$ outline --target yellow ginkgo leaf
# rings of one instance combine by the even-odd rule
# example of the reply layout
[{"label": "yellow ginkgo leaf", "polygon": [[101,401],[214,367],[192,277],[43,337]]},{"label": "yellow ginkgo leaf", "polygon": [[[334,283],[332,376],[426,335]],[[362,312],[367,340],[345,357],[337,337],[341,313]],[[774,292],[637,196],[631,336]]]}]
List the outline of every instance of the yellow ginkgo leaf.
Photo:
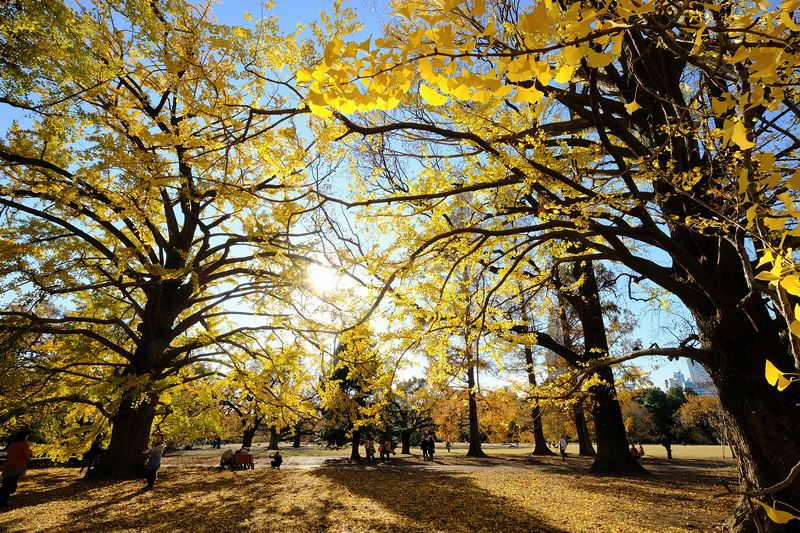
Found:
[{"label": "yellow ginkgo leaf", "polygon": [[754,147],[756,144],[747,139],[747,130],[742,122],[736,122],[733,127],[733,130],[731,140],[741,148],[744,149],[748,149]]},{"label": "yellow ginkgo leaf", "polygon": [[436,90],[429,87],[423,84],[424,85],[420,85],[420,94],[425,101],[434,106],[438,106],[442,105],[447,101],[447,97],[443,95]]},{"label": "yellow ginkgo leaf", "polygon": [[789,30],[794,31],[799,31],[800,27],[793,21],[789,13],[782,11],[780,19],[782,24],[784,24]]},{"label": "yellow ginkgo leaf", "polygon": [[638,109],[642,107],[635,101],[632,102],[624,105],[625,108],[628,113],[632,113]]},{"label": "yellow ginkgo leaf", "polygon": [[[786,374],[777,369],[768,359],[765,366],[765,376],[769,384],[777,387],[779,391],[783,391],[785,389],[791,384],[792,380],[785,378]],[[792,326],[799,323],[795,322]]]},{"label": "yellow ginkgo leaf", "polygon": [[612,53],[597,52],[591,49],[589,49],[587,53],[587,61],[590,67],[595,68],[601,68],[605,67],[612,62],[613,58]]},{"label": "yellow ginkgo leaf", "polygon": [[800,277],[796,274],[792,274],[787,276],[780,281],[780,285],[790,294],[800,296]]},{"label": "yellow ginkgo leaf", "polygon": [[770,360],[766,360],[765,371],[765,376],[769,384],[774,386],[777,382],[778,379],[782,374],[774,365]]},{"label": "yellow ginkgo leaf", "polygon": [[771,230],[778,230],[784,227],[785,223],[787,222],[788,218],[779,218],[765,217],[764,220],[764,224]]},{"label": "yellow ginkgo leaf", "polygon": [[751,498],[751,501],[760,505],[764,508],[766,512],[768,517],[774,522],[780,524],[784,524],[788,522],[793,519],[800,519],[800,516],[797,516],[785,511],[778,510],[758,500]]},{"label": "yellow ginkgo leaf", "polygon": [[781,279],[781,277],[771,272],[767,271],[763,271],[756,275],[755,278],[764,281],[770,282],[777,281]]},{"label": "yellow ginkgo leaf", "polygon": [[313,114],[319,117],[326,118],[332,116],[332,111],[328,108],[323,106],[319,106],[309,101],[308,104],[309,108]]}]

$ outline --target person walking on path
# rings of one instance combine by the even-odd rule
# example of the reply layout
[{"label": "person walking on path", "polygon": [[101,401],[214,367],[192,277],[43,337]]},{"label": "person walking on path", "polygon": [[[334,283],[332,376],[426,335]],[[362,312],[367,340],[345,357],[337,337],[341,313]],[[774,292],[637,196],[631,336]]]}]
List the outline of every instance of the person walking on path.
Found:
[{"label": "person walking on path", "polygon": [[428,456],[430,461],[433,461],[435,450],[435,440],[433,436],[430,436],[428,442]]},{"label": "person walking on path", "polygon": [[391,440],[387,438],[385,442],[382,446],[380,451],[381,457],[381,462],[388,462],[389,458],[392,453],[392,445]]},{"label": "person walking on path", "polygon": [[30,435],[30,431],[26,430],[22,430],[17,434],[12,443],[7,450],[7,454],[2,473],[2,485],[0,485],[0,507],[8,507],[8,497],[15,493],[17,489],[19,478],[26,473],[27,465],[31,458],[31,452],[30,447],[27,441]]},{"label": "person walking on path", "polygon": [[157,476],[157,472],[160,467],[163,454],[165,449],[165,445],[163,441],[163,435],[159,434],[155,436],[156,441],[152,448],[143,452],[144,454],[148,454],[148,458],[146,468],[147,473],[146,474],[147,484],[144,490],[152,490]]},{"label": "person walking on path", "polygon": [[375,462],[375,444],[373,439],[369,438],[365,446],[366,454],[366,458],[368,462]]},{"label": "person walking on path", "polygon": [[83,472],[85,467],[87,470],[85,477],[90,479],[92,470],[103,452],[102,443],[102,436],[98,435],[93,442],[90,448],[83,456],[83,462],[79,474]]},{"label": "person walking on path", "polygon": [[563,436],[564,435],[560,435],[558,443],[558,448],[563,460],[565,460],[566,456],[566,452],[567,444]]},{"label": "person walking on path", "polygon": [[428,460],[429,456],[429,442],[428,437],[426,434],[422,439],[420,445],[420,447],[422,451],[423,456],[423,460]]},{"label": "person walking on path", "polygon": [[446,441],[446,448],[449,453],[451,450],[451,443],[448,439],[448,441]]},{"label": "person walking on path", "polygon": [[664,448],[666,449],[667,455],[667,459],[672,459],[671,447],[670,438],[666,435],[662,435],[661,443]]}]

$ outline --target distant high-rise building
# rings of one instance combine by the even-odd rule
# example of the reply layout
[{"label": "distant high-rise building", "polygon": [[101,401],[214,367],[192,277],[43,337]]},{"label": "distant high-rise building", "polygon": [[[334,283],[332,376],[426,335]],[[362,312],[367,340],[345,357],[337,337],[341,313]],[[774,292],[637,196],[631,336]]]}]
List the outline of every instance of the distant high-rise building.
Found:
[{"label": "distant high-rise building", "polygon": [[664,389],[668,391],[672,387],[678,386],[682,387],[685,386],[685,378],[681,371],[673,372],[673,378],[668,378],[664,380]]},{"label": "distant high-rise building", "polygon": [[692,360],[687,360],[688,367],[690,376],[690,380],[686,381],[685,385],[695,391],[700,396],[715,396],[717,392],[709,375],[705,369],[698,363]]}]

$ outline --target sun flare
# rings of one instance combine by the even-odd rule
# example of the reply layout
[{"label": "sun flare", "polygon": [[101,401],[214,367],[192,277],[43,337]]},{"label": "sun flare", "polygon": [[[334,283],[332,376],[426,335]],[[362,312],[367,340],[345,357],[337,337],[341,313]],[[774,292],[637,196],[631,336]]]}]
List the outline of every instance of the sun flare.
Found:
[{"label": "sun flare", "polygon": [[310,284],[314,292],[320,294],[335,288],[338,283],[338,277],[336,272],[334,269],[320,265],[313,264],[309,267],[308,272]]}]

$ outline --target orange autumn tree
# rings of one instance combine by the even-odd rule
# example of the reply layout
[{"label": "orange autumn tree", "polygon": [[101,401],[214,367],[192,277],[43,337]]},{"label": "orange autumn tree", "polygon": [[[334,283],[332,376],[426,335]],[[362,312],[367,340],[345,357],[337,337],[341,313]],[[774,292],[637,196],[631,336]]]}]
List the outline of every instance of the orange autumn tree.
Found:
[{"label": "orange autumn tree", "polygon": [[[397,17],[381,38],[363,44],[332,40],[321,63],[298,76],[312,111],[337,120],[343,132],[371,136],[374,143],[415,159],[420,170],[402,176],[386,166],[363,177],[358,202],[398,227],[415,215],[426,218],[408,261],[455,234],[464,242],[462,254],[478,254],[502,268],[498,287],[543,243],[563,243],[555,262],[612,261],[627,269],[633,280],[647,280],[678,298],[693,315],[697,335],[675,347],[636,351],[629,356],[662,355],[691,357],[707,369],[734,424],[731,433],[740,458],[743,490],[778,484],[799,460],[798,391],[777,392],[762,377],[767,357],[782,371],[800,368],[798,338],[784,334],[793,327],[800,288],[793,250],[798,231],[796,202],[799,185],[795,163],[800,142],[797,126],[800,115],[796,92],[800,49],[796,44],[796,3],[708,3],[629,2],[435,0],[395,3]],[[446,215],[466,203],[482,214],[479,223],[455,229],[445,222]],[[752,510],[743,497],[731,523],[735,531],[750,531]],[[800,508],[800,485],[791,483],[773,497]]]}]

